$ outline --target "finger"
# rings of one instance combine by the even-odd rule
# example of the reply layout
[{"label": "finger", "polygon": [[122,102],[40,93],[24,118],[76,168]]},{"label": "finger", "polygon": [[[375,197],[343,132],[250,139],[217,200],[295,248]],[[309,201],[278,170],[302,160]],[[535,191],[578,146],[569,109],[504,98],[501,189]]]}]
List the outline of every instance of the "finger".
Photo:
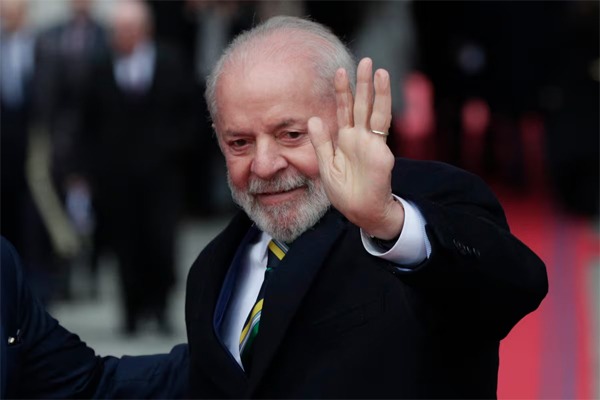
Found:
[{"label": "finger", "polygon": [[390,127],[391,121],[391,109],[392,101],[389,74],[385,69],[379,69],[375,72],[374,81],[375,97],[370,122],[370,129],[387,132]]},{"label": "finger", "polygon": [[358,65],[357,73],[356,94],[354,104],[354,126],[368,128],[369,117],[371,113],[373,97],[372,59],[368,58],[363,58]]},{"label": "finger", "polygon": [[308,122],[308,129],[309,137],[314,148],[319,162],[320,168],[324,167],[333,161],[334,154],[333,139],[330,133],[319,117],[311,117]]},{"label": "finger", "polygon": [[345,69],[341,68],[337,70],[335,77],[335,86],[336,98],[337,112],[338,128],[340,129],[353,126],[353,97],[347,73]]}]

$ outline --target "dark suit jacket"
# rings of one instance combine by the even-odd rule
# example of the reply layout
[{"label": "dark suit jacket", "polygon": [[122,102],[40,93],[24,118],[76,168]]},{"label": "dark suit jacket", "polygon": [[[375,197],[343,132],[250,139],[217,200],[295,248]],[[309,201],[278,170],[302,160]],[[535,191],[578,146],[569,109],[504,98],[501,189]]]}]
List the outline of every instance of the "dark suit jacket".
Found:
[{"label": "dark suit jacket", "polygon": [[100,62],[92,72],[94,79],[90,81],[85,93],[83,125],[79,137],[85,150],[78,162],[79,168],[104,185],[109,185],[112,181],[123,182],[145,179],[156,184],[157,189],[165,182],[177,178],[179,157],[196,133],[197,112],[194,108],[194,89],[191,78],[183,67],[178,53],[169,47],[157,43],[153,77],[147,89],[139,92],[129,92],[118,84],[114,71],[114,58],[110,57]]},{"label": "dark suit jacket", "polygon": [[108,357],[100,358],[76,335],[68,331],[46,312],[40,302],[34,298],[25,282],[17,253],[9,242],[1,236],[1,287],[0,398],[178,398],[182,396],[187,386],[186,374],[188,361],[187,345],[175,346],[170,354],[122,358]]},{"label": "dark suit jacket", "polygon": [[[79,139],[83,143],[78,147],[86,150],[80,153],[79,172],[87,175],[91,182],[97,225],[96,233],[100,242],[109,244],[115,251],[120,263],[128,314],[131,319],[148,309],[154,314],[163,315],[169,292],[175,281],[174,258],[175,232],[183,199],[181,159],[192,135],[197,112],[191,109],[193,88],[176,53],[166,46],[157,45],[153,79],[146,91],[131,94],[118,85],[114,71],[114,59],[108,59],[98,65],[85,95],[83,125]],[[146,251],[150,247],[154,252]]]},{"label": "dark suit jacket", "polygon": [[[64,180],[75,168],[75,163],[85,149],[80,148],[76,136],[81,126],[82,107],[87,83],[94,81],[93,72],[97,65],[109,55],[109,43],[104,27],[91,18],[79,25],[73,17],[50,28],[39,35],[36,48],[36,63],[34,101],[36,116],[48,131],[51,141],[51,166],[60,194],[63,190]],[[81,42],[77,49],[73,49],[72,36],[75,31],[79,32]]]},{"label": "dark suit jacket", "polygon": [[191,269],[187,284],[186,319],[190,352],[190,397],[346,398],[491,398],[496,396],[499,342],[522,317],[536,308],[547,292],[547,278],[543,262],[510,233],[501,207],[491,192],[477,177],[443,164],[397,159],[393,175],[393,192],[416,203],[427,221],[426,230],[432,246],[431,257],[412,272],[402,272],[393,264],[368,254],[361,243],[359,229],[347,221],[337,210],[330,210],[319,223],[296,240],[280,265],[270,277],[249,376],[238,366],[216,333],[220,314],[225,308],[231,284],[225,280],[239,245],[252,223],[242,212],[201,253]]}]

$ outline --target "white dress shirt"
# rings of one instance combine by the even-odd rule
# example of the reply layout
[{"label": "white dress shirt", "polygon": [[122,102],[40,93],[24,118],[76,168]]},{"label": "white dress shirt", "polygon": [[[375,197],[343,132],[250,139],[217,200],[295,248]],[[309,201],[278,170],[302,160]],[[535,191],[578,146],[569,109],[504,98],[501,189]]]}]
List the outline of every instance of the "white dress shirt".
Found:
[{"label": "white dress shirt", "polygon": [[20,31],[11,33],[5,32],[1,32],[0,39],[0,95],[5,103],[13,107],[17,108],[21,106],[25,100],[25,85],[27,81],[32,75],[34,67],[34,41],[32,35],[28,32]]},{"label": "white dress shirt", "polygon": [[153,80],[156,57],[156,50],[154,45],[149,42],[145,42],[136,46],[132,53],[128,55],[119,57],[115,60],[114,67],[114,72],[116,80],[120,88],[126,91],[144,93],[150,86]]}]

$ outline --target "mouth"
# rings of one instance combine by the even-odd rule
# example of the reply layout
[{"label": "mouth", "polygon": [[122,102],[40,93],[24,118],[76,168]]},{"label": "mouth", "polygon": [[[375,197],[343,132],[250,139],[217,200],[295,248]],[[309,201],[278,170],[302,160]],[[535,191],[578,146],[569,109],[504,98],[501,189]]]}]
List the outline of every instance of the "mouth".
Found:
[{"label": "mouth", "polygon": [[261,204],[266,205],[273,205],[289,201],[295,198],[303,192],[306,188],[305,186],[301,186],[296,188],[288,190],[272,192],[268,192],[256,193],[254,196]]}]

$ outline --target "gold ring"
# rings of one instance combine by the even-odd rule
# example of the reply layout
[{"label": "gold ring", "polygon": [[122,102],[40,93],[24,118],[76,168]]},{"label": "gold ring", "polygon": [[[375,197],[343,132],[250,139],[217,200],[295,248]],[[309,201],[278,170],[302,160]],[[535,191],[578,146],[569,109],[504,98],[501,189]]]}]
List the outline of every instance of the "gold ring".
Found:
[{"label": "gold ring", "polygon": [[385,132],[377,130],[371,129],[370,131],[375,134],[386,137],[387,136],[389,135],[389,132]]}]

